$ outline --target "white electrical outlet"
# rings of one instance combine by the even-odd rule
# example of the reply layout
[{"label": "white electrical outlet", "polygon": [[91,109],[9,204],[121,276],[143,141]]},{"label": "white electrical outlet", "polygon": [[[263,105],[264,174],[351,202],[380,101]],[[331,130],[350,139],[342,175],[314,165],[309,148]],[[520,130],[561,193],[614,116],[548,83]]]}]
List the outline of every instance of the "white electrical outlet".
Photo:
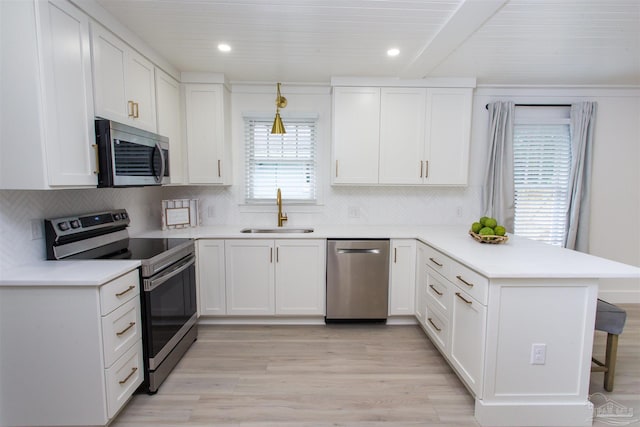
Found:
[{"label": "white electrical outlet", "polygon": [[43,226],[44,228],[42,221],[38,219],[32,219],[30,220],[31,230],[31,239],[34,240],[42,239],[44,237],[43,230]]},{"label": "white electrical outlet", "polygon": [[359,218],[360,216],[360,208],[356,206],[349,206],[348,209],[348,217],[351,218]]},{"label": "white electrical outlet", "polygon": [[214,206],[208,206],[207,209],[207,214],[208,218],[213,218],[215,215],[215,211]]},{"label": "white electrical outlet", "polygon": [[541,344],[532,344],[531,357],[530,363],[533,365],[544,365],[546,361],[546,344]]}]

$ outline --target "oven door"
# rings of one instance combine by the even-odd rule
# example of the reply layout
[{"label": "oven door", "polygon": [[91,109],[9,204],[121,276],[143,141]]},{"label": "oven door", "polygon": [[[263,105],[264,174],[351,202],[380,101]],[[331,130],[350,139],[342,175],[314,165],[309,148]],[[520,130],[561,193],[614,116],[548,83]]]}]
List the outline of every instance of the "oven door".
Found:
[{"label": "oven door", "polygon": [[148,367],[151,371],[155,370],[196,322],[196,291],[195,268],[195,256],[191,255],[153,276],[144,280],[143,304],[144,330],[146,337],[143,341],[145,346],[145,353],[148,360]]}]

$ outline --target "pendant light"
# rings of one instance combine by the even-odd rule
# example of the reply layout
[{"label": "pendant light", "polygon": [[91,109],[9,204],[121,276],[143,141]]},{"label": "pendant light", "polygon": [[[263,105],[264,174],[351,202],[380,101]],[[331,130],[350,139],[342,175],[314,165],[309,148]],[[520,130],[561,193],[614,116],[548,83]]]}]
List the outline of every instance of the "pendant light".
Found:
[{"label": "pendant light", "polygon": [[279,109],[287,107],[287,99],[281,95],[280,90],[280,83],[277,83],[277,96],[275,104],[277,108],[275,117],[271,132],[271,134],[285,134],[286,132],[279,113]]}]

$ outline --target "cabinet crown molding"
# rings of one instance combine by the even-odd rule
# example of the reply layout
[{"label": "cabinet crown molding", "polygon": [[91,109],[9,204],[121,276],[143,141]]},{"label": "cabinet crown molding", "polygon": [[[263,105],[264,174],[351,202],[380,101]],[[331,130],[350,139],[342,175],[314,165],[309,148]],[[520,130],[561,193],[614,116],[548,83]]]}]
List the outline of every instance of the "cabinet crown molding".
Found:
[{"label": "cabinet crown molding", "polygon": [[352,87],[356,86],[393,87],[418,87],[435,88],[439,87],[448,88],[476,88],[476,78],[437,78],[415,79],[402,79],[390,77],[373,78],[353,77],[341,77],[337,76],[331,78],[331,87],[342,86],[347,86]]}]

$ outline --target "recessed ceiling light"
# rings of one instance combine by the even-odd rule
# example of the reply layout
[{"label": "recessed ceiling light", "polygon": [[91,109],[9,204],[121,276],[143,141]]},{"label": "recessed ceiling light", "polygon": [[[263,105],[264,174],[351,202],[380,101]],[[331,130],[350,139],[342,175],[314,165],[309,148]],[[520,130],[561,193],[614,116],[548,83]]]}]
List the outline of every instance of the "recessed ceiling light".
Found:
[{"label": "recessed ceiling light", "polygon": [[227,52],[231,51],[231,46],[225,43],[221,43],[219,44],[218,45],[218,50],[222,52]]},{"label": "recessed ceiling light", "polygon": [[391,57],[395,57],[395,56],[399,55],[400,51],[398,50],[400,49],[394,48],[387,50],[387,55]]}]

